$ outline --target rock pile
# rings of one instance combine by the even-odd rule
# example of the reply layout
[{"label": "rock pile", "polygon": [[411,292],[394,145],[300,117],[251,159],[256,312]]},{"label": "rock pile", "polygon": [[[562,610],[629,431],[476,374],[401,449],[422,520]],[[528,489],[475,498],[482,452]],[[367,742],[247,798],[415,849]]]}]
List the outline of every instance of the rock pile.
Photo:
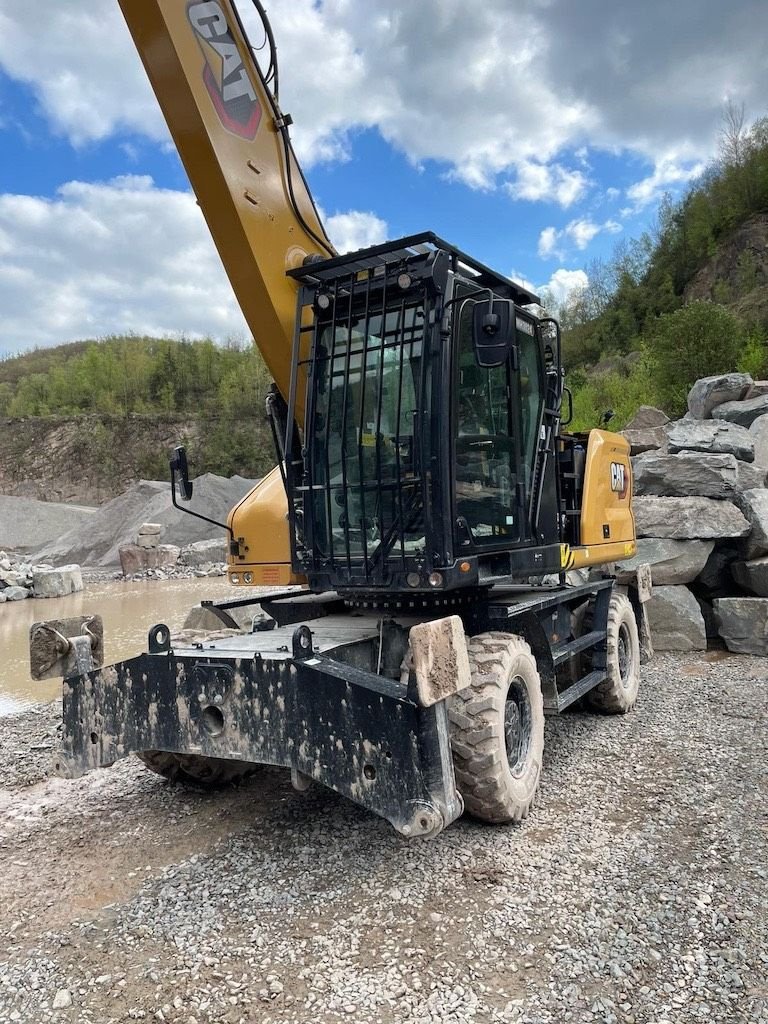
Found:
[{"label": "rock pile", "polygon": [[32,597],[52,598],[64,596],[84,590],[82,574],[79,565],[68,565],[57,568],[47,563],[34,564],[17,559],[4,551],[0,551],[0,604]]},{"label": "rock pile", "polygon": [[[49,534],[53,539],[35,554],[39,560],[49,562],[76,562],[91,569],[116,567],[120,562],[119,549],[134,546],[147,550],[160,547],[161,542],[183,549],[197,542],[223,536],[223,531],[207,522],[189,515],[172,505],[170,485],[163,482],[141,481],[133,485],[123,494],[96,510],[84,525],[60,534]],[[194,496],[189,509],[217,522],[226,522],[229,511],[250,491],[256,482],[239,477],[226,478],[206,473],[194,481]],[[160,533],[139,533],[143,525],[161,529]],[[139,560],[132,575],[149,570]],[[139,536],[144,538],[141,545],[136,544]],[[169,554],[166,561],[173,562]]]},{"label": "rock pile", "polygon": [[58,563],[67,561],[80,562],[80,558],[40,557],[38,553],[41,546],[71,531],[81,529],[86,534],[96,512],[95,509],[0,494],[0,549],[26,554],[39,561]]},{"label": "rock pile", "polygon": [[732,652],[768,655],[768,437],[768,382],[754,380],[747,374],[731,373],[700,379],[689,392],[687,416],[673,423],[659,410],[643,406],[624,432],[631,445],[634,477],[634,510],[638,543],[637,556],[616,565],[621,583],[642,563],[650,563],[655,593],[647,608],[656,650],[704,650],[709,637],[721,637]]},{"label": "rock pile", "polygon": [[134,544],[124,546],[119,549],[122,576],[132,579],[175,579],[226,575],[227,542],[225,538],[198,541],[181,548],[175,545],[159,543],[165,528],[157,524],[143,524],[140,528]]},{"label": "rock pile", "polygon": [[175,566],[178,561],[181,549],[176,545],[159,543],[165,530],[163,524],[151,523],[144,523],[139,527],[134,543],[121,546],[118,551],[122,571],[124,576],[134,576],[146,570]]}]

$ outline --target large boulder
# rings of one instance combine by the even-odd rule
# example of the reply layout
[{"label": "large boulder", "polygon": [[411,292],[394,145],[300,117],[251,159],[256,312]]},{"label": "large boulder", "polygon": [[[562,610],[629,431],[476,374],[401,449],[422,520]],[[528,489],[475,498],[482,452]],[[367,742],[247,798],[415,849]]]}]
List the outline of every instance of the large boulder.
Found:
[{"label": "large boulder", "polygon": [[83,591],[83,582],[81,569],[79,565],[73,564],[54,568],[33,567],[32,574],[34,596],[42,598],[56,598]]},{"label": "large boulder", "polygon": [[666,452],[668,445],[667,436],[664,427],[651,427],[638,429],[624,429],[621,433],[629,443],[632,455],[637,455],[647,451],[661,450]]},{"label": "large boulder", "polygon": [[155,548],[159,545],[164,529],[163,524],[154,523],[144,523],[139,527],[136,538],[136,542],[137,546],[150,549]]},{"label": "large boulder", "polygon": [[222,538],[196,542],[181,549],[180,561],[189,566],[198,566],[209,563],[222,563],[227,561],[227,538]]},{"label": "large boulder", "polygon": [[616,563],[617,581],[621,584],[628,584],[633,580],[639,567],[645,563],[650,565],[653,585],[679,585],[692,582],[703,569],[714,547],[714,541],[690,540],[677,540],[654,538],[641,538],[637,543],[637,554],[631,558]]},{"label": "large boulder", "polygon": [[750,532],[744,543],[743,549],[745,559],[749,560],[768,554],[768,489],[761,488],[744,491],[740,497],[739,506],[750,526]]},{"label": "large boulder", "polygon": [[755,461],[758,465],[768,468],[768,415],[763,415],[754,420],[749,428],[749,432],[754,444],[755,452]]},{"label": "large boulder", "polygon": [[151,548],[147,548],[136,545],[127,545],[119,548],[119,558],[123,574],[127,576],[149,569],[172,567],[179,561],[180,547],[173,545],[161,545]]},{"label": "large boulder", "polygon": [[669,425],[666,429],[669,452],[674,453],[686,451],[704,452],[714,454],[730,454],[745,462],[753,462],[755,457],[755,443],[748,429],[735,424],[718,420],[679,420]]},{"label": "large boulder", "polygon": [[768,380],[758,380],[753,382],[744,398],[749,399],[768,394]]},{"label": "large boulder", "polygon": [[653,594],[646,606],[653,643],[656,650],[673,651],[684,651],[705,650],[707,645],[705,622],[697,600],[686,586],[654,586]]},{"label": "large boulder", "polygon": [[699,453],[660,454],[649,452],[632,459],[634,494],[679,497],[700,496],[724,499],[732,497],[738,491],[738,478],[737,461],[733,455],[703,455]]},{"label": "large boulder", "polygon": [[768,556],[746,561],[735,561],[730,567],[734,580],[745,590],[759,597],[768,597]]},{"label": "large boulder", "polygon": [[705,497],[666,497],[642,496],[634,498],[633,505],[637,536],[678,539],[717,539],[742,537],[750,532],[750,524],[735,505],[727,501],[720,501]]},{"label": "large boulder", "polygon": [[712,414],[713,418],[730,422],[749,428],[757,418],[768,413],[768,395],[762,395],[755,398],[741,401],[733,401],[724,403],[713,410]]},{"label": "large boulder", "polygon": [[669,417],[661,410],[651,406],[641,405],[633,417],[626,425],[626,430],[645,430],[645,429],[662,427],[669,422]]},{"label": "large boulder", "polygon": [[31,591],[23,587],[14,585],[6,588],[2,591],[5,601],[20,601],[32,596]]},{"label": "large boulder", "polygon": [[[738,492],[740,493],[744,491],[763,487],[765,486],[768,469],[764,466],[754,463],[748,463],[737,460]],[[738,505],[739,501],[737,496],[736,502]]]},{"label": "large boulder", "polygon": [[712,602],[719,632],[731,652],[767,656],[768,652],[768,599],[757,597],[736,597],[718,599]]},{"label": "large boulder", "polygon": [[701,378],[693,386],[688,395],[688,410],[695,419],[706,419],[710,417],[714,409],[724,403],[743,399],[754,382],[749,374],[737,373],[729,373]]}]

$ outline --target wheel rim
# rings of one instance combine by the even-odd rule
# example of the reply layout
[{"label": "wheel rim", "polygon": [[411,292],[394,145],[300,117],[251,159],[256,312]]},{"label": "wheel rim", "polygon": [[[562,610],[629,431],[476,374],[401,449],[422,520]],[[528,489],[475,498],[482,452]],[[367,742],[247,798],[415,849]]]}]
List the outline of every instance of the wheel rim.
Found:
[{"label": "wheel rim", "polygon": [[504,734],[507,758],[510,770],[513,775],[521,773],[525,766],[530,746],[532,713],[528,691],[522,678],[516,676],[510,684],[505,705]]},{"label": "wheel rim", "polygon": [[629,685],[632,666],[632,646],[630,634],[626,624],[622,623],[619,630],[617,648],[617,653],[619,674],[622,686],[626,689]]}]

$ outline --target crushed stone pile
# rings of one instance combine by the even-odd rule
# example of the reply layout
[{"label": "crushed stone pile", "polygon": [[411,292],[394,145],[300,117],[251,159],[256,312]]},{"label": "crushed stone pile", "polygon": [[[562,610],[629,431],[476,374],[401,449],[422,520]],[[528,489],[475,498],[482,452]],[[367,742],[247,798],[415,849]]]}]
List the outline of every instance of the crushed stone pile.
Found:
[{"label": "crushed stone pile", "polygon": [[[122,494],[94,512],[85,523],[80,523],[36,551],[37,560],[55,563],[74,562],[91,567],[120,565],[119,548],[133,543],[140,525],[147,522],[161,525],[163,543],[184,547],[199,541],[221,538],[223,531],[212,525],[178,510],[172,505],[170,484],[165,482],[139,481]],[[225,524],[230,509],[258,482],[238,476],[228,478],[206,473],[195,480],[193,499],[186,508]]]},{"label": "crushed stone pile", "polygon": [[97,510],[85,507],[41,501],[36,499],[4,495],[0,495],[0,549],[22,553],[32,552],[54,539],[76,530],[87,532]]}]

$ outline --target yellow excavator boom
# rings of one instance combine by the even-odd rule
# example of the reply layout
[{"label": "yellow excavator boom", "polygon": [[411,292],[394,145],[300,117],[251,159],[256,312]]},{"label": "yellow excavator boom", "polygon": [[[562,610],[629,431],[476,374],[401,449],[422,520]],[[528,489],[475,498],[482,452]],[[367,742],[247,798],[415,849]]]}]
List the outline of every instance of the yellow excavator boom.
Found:
[{"label": "yellow excavator boom", "polygon": [[231,0],[202,0],[186,4],[183,0],[119,0],[120,6],[248,326],[282,395],[288,395],[297,285],[285,272],[300,265],[310,254],[334,255],[288,138],[287,123],[255,59],[238,13]]},{"label": "yellow excavator boom", "polygon": [[[279,110],[274,79],[271,89],[254,56],[237,8],[228,0],[118,0],[248,327],[282,396],[288,396],[298,283],[285,274],[316,253],[325,258],[334,255],[288,137],[289,118]],[[291,572],[286,495],[276,468],[229,515],[229,526],[240,543],[239,572],[229,574],[232,580],[279,585],[302,581]],[[303,400],[298,400],[297,417],[302,416]]]}]

